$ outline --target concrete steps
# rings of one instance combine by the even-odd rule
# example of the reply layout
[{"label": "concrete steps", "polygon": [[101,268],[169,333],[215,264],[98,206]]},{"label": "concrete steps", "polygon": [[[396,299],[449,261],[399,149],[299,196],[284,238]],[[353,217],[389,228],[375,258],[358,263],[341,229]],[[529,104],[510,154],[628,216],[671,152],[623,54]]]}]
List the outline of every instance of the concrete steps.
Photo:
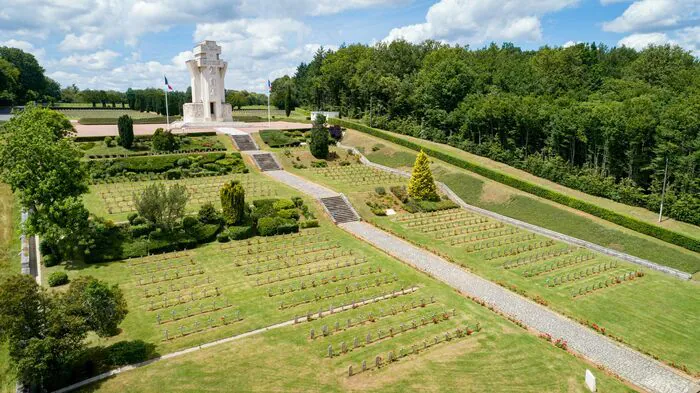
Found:
[{"label": "concrete steps", "polygon": [[282,169],[274,158],[270,153],[264,153],[262,154],[253,154],[251,155],[254,160],[261,171],[273,171]]},{"label": "concrete steps", "polygon": [[359,221],[360,218],[353,208],[349,204],[342,195],[333,197],[321,198],[320,200],[323,204],[335,222],[339,224],[348,222]]},{"label": "concrete steps", "polygon": [[232,139],[235,144],[240,151],[245,151],[258,150],[257,146],[251,137],[252,136],[245,134],[247,135],[232,135]]}]

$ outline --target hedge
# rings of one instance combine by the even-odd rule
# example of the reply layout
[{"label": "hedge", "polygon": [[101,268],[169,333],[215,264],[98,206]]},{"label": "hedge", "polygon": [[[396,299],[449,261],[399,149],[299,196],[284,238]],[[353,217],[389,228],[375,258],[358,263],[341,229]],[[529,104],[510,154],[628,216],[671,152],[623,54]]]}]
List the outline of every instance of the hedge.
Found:
[{"label": "hedge", "polygon": [[48,279],[48,283],[50,287],[53,287],[63,285],[69,282],[68,277],[66,273],[62,271],[55,271],[50,274]]},{"label": "hedge", "polygon": [[[188,137],[211,136],[215,136],[217,135],[216,131],[207,131],[205,132],[177,133],[176,136],[181,137]],[[78,142],[89,142],[102,141],[108,136],[78,136],[73,138],[73,141]],[[139,141],[150,140],[152,137],[152,135],[135,135],[134,141]],[[134,123],[136,124],[136,119],[134,119]],[[114,137],[113,135],[108,137]]]},{"label": "hedge", "polygon": [[408,148],[417,151],[423,150],[427,154],[433,157],[498,182],[526,192],[564,205],[593,215],[616,224],[696,252],[700,252],[700,240],[695,239],[624,215],[588,202],[583,201],[517,178],[450,155],[394,135],[386,131],[369,127],[365,125],[341,119],[331,118],[327,122],[349,128],[354,129]]},{"label": "hedge", "polygon": [[[81,118],[77,123],[84,125],[117,125],[117,118]],[[160,116],[156,117],[142,118],[137,119],[133,119],[133,124],[165,124],[167,120],[165,116]],[[179,120],[172,116],[169,120],[174,121]]]}]

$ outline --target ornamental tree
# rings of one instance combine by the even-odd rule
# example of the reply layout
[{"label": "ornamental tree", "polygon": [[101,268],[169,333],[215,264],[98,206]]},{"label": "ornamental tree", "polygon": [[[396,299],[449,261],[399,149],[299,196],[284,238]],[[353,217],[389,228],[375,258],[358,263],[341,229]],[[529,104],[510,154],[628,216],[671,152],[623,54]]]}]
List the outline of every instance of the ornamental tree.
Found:
[{"label": "ornamental tree", "polygon": [[67,314],[82,317],[89,329],[94,331],[101,337],[113,336],[118,333],[118,326],[128,313],[126,301],[122,292],[118,285],[110,285],[90,276],[85,276],[73,280],[63,299]]},{"label": "ornamental tree", "polygon": [[119,141],[120,145],[127,149],[131,148],[134,140],[133,121],[130,116],[124,115],[118,118],[118,132],[120,137]]},{"label": "ornamental tree", "polygon": [[416,159],[413,168],[411,177],[408,186],[408,193],[411,198],[418,200],[429,200],[433,201],[440,200],[437,191],[430,167],[430,162],[428,156],[421,150]]},{"label": "ornamental tree", "polygon": [[166,231],[171,231],[177,226],[184,216],[186,206],[189,196],[186,187],[180,184],[175,184],[168,188],[159,182],[146,187],[140,194],[134,193],[133,198],[135,206],[139,215]]},{"label": "ornamental tree", "polygon": [[325,127],[325,123],[326,119],[324,115],[318,114],[313,124],[313,127],[311,131],[311,139],[309,145],[310,151],[313,156],[318,159],[327,159],[329,152],[328,146],[329,142],[329,135],[328,131]]},{"label": "ornamental tree", "polygon": [[220,194],[222,209],[222,215],[225,222],[229,225],[234,225],[239,223],[244,219],[245,203],[245,190],[239,181],[232,181],[225,184],[220,190]]}]

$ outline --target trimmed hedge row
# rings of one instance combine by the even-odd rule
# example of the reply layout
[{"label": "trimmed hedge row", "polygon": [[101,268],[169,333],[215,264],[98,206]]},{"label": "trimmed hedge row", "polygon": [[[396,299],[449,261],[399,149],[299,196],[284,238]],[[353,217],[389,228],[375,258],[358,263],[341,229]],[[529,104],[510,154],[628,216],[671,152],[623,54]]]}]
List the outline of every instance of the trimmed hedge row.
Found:
[{"label": "trimmed hedge row", "polygon": [[408,148],[417,151],[422,150],[433,157],[459,167],[473,172],[490,179],[543,198],[577,209],[622,226],[696,252],[700,252],[700,241],[692,238],[609,210],[588,202],[582,201],[525,181],[464,160],[405,139],[393,135],[386,131],[369,127],[365,125],[341,119],[331,118],[327,122],[357,130]]},{"label": "trimmed hedge row", "polygon": [[[176,136],[181,137],[188,137],[211,136],[216,136],[218,132],[214,131],[206,131],[208,132],[179,133],[175,134]],[[73,142],[89,142],[102,141],[108,136],[80,136],[73,138]],[[134,141],[143,141],[152,139],[152,135],[135,135]],[[109,136],[110,138],[114,138],[116,136]]]},{"label": "trimmed hedge row", "polygon": [[[78,122],[83,125],[116,125],[118,118],[81,118]],[[137,119],[133,119],[133,124],[165,124],[167,120],[165,116],[157,116],[159,117],[141,118]],[[176,117],[171,117],[170,120],[175,121],[179,119]]]}]

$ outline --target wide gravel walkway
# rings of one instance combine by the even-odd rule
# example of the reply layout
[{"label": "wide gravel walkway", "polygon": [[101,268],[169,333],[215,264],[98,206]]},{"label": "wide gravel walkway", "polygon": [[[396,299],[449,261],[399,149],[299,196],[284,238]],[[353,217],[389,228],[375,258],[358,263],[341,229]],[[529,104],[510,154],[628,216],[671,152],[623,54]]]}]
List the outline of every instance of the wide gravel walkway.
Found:
[{"label": "wide gravel walkway", "polygon": [[263,173],[269,176],[300,191],[317,198],[322,198],[338,196],[341,194],[325,187],[309,181],[298,176],[283,170],[277,171],[268,171]]},{"label": "wide gravel walkway", "polygon": [[422,249],[364,222],[352,222],[339,225],[340,227],[402,261],[446,283],[459,291],[482,299],[499,310],[516,318],[528,326],[557,338],[566,340],[570,348],[635,384],[654,392],[679,392],[696,393],[698,388],[690,378],[682,376],[663,364],[611,340],[579,324],[476,275],[470,273],[436,255]]}]

